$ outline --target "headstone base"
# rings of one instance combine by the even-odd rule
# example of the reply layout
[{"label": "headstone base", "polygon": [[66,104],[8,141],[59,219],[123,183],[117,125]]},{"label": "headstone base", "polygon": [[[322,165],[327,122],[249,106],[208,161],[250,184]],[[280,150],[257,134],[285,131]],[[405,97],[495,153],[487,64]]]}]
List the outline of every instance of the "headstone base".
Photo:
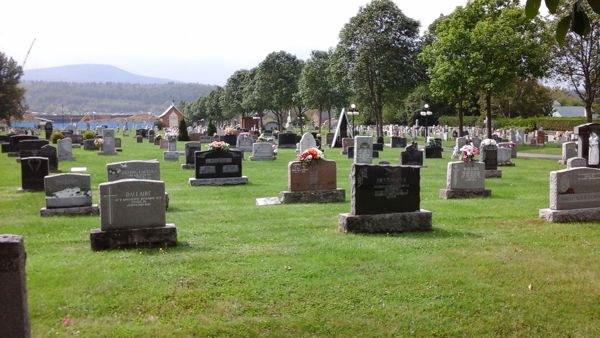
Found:
[{"label": "headstone base", "polygon": [[500,163],[500,162],[496,165],[501,166],[510,167],[514,167],[515,165],[516,164],[512,162]]},{"label": "headstone base", "polygon": [[279,196],[279,200],[284,204],[293,203],[328,203],[345,202],[345,189],[339,189],[325,190],[301,191],[284,191],[280,192]]},{"label": "headstone base", "polygon": [[97,154],[100,155],[117,155],[117,153],[115,152],[111,153],[100,151],[98,151]]},{"label": "headstone base", "polygon": [[500,170],[485,170],[485,178],[501,178],[502,176],[502,171]]},{"label": "headstone base", "polygon": [[487,197],[491,196],[491,189],[440,189],[439,194],[440,198],[445,199],[469,198],[478,197]]},{"label": "headstone base", "polygon": [[561,223],[578,222],[595,221],[600,220],[600,208],[584,208],[580,209],[560,210],[553,210],[548,208],[546,209],[539,209],[539,218],[553,223]]},{"label": "headstone base", "polygon": [[420,211],[399,213],[394,213],[367,215],[352,215],[348,213],[339,214],[338,228],[341,232],[380,233],[390,233],[414,231],[428,231],[432,230],[432,212],[421,208]]},{"label": "headstone base", "polygon": [[166,151],[162,154],[164,154],[163,159],[166,160],[173,161],[177,161],[179,160],[179,156],[180,154],[176,151]]},{"label": "headstone base", "polygon": [[177,246],[177,230],[175,224],[166,224],[166,227],[161,227],[134,229],[103,231],[100,229],[92,229],[90,232],[91,250],[95,251],[119,248],[136,247],[152,247]]},{"label": "headstone base", "polygon": [[58,158],[58,161],[75,161],[75,158],[71,156],[71,157],[62,158]]},{"label": "headstone base", "polygon": [[295,149],[296,148],[296,144],[280,144],[279,143],[278,148],[291,148]]},{"label": "headstone base", "polygon": [[233,185],[248,184],[248,179],[246,175],[241,177],[221,178],[213,178],[203,179],[189,178],[189,184],[192,186],[215,185]]},{"label": "headstone base", "polygon": [[99,215],[99,210],[98,205],[93,204],[92,206],[79,207],[59,208],[44,208],[46,207],[40,209],[40,216],[45,217],[51,216],[66,215]]},{"label": "headstone base", "polygon": [[266,161],[275,160],[276,158],[275,156],[271,157],[258,157],[250,156],[250,160],[253,161]]},{"label": "headstone base", "polygon": [[267,197],[263,198],[256,198],[256,205],[259,206],[279,205],[282,204],[279,198],[280,197]]},{"label": "headstone base", "polygon": [[195,169],[195,164],[181,164],[181,169]]}]

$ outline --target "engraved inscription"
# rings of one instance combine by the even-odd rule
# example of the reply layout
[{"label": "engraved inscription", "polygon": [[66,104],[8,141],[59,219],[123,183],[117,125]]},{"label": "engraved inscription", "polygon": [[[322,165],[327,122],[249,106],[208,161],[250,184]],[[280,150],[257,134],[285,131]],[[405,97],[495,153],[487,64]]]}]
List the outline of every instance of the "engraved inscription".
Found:
[{"label": "engraved inscription", "polygon": [[236,173],[240,170],[238,165],[223,165],[222,170],[223,173]]},{"label": "engraved inscription", "polygon": [[199,169],[199,173],[202,174],[215,174],[216,172],[216,167],[214,166],[200,166]]},{"label": "engraved inscription", "polygon": [[217,164],[228,163],[232,163],[232,158],[209,158],[205,160],[206,165],[207,164]]},{"label": "engraved inscription", "polygon": [[393,199],[399,196],[404,196],[408,195],[409,191],[409,185],[406,179],[402,177],[386,177],[382,178],[378,178],[374,187],[374,197],[383,197],[387,199]]},{"label": "engraved inscription", "polygon": [[3,257],[3,258],[0,262],[0,273],[13,272],[15,272],[19,270],[19,258],[17,257]]}]

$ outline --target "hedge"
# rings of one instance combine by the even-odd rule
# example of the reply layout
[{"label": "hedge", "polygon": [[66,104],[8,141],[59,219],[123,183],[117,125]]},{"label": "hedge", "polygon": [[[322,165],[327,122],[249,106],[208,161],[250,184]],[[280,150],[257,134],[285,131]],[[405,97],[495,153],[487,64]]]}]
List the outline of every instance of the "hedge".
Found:
[{"label": "hedge", "polygon": [[[586,118],[560,118],[548,117],[516,118],[496,117],[492,119],[493,128],[507,128],[511,127],[520,128],[524,128],[528,130],[533,130],[540,127],[546,130],[552,130],[559,131],[572,130],[575,126],[587,123]],[[476,126],[483,127],[483,116],[464,116],[464,125],[469,127]],[[438,121],[440,125],[458,126],[458,118],[455,116],[441,116]],[[600,119],[595,119],[594,122],[596,122]]]}]

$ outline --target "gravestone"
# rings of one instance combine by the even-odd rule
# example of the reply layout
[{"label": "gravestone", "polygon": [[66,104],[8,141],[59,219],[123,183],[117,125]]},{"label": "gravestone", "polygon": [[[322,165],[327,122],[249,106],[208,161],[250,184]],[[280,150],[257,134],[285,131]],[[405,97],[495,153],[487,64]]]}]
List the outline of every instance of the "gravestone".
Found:
[{"label": "gravestone", "polygon": [[9,146],[7,150],[7,155],[10,157],[14,157],[19,156],[19,145],[21,141],[30,140],[36,140],[40,139],[36,136],[28,135],[14,135],[9,137]]},{"label": "gravestone", "polygon": [[93,251],[125,247],[132,247],[175,246],[177,242],[177,232],[174,224],[166,224],[165,201],[165,186],[164,181],[129,179],[99,184],[100,196],[100,213],[101,225],[100,229],[92,229],[90,233],[91,246]]},{"label": "gravestone", "polygon": [[273,148],[273,144],[266,142],[258,142],[253,144],[252,157],[251,155],[250,160],[254,161],[267,160],[275,160],[276,158]]},{"label": "gravestone", "polygon": [[539,217],[550,222],[579,222],[600,220],[600,169],[584,167],[585,168],[576,168],[559,170],[550,172],[550,177],[549,208],[539,210]]},{"label": "gravestone", "polygon": [[587,167],[587,160],[583,158],[578,157],[574,157],[567,160],[567,169],[582,167]]},{"label": "gravestone", "polygon": [[373,157],[373,140],[371,136],[356,136],[354,139],[354,164],[371,164]]},{"label": "gravestone", "polygon": [[60,139],[57,141],[58,155],[58,160],[61,161],[73,161],[76,159],[73,157],[72,150],[72,142],[71,138],[63,138],[65,139]]},{"label": "gravestone", "polygon": [[546,137],[545,131],[539,130],[537,131],[536,132],[536,144],[541,146],[545,145]]},{"label": "gravestone", "polygon": [[247,176],[242,176],[242,160],[243,156],[241,151],[233,150],[228,151],[216,150],[209,150],[207,151],[200,151],[195,153],[195,178],[189,178],[189,184],[193,186],[210,185],[229,185],[246,184],[248,180]]},{"label": "gravestone", "polygon": [[472,145],[478,148],[480,148],[481,147],[481,143],[482,141],[479,137],[475,136],[471,138],[471,141]]},{"label": "gravestone", "polygon": [[[107,178],[109,182],[125,179],[131,179],[154,180],[160,181],[160,163],[156,160],[148,160],[144,161],[140,160],[132,160],[128,161],[110,163],[106,165],[107,171]],[[168,209],[170,199],[168,193],[165,191],[165,200],[166,208]]]},{"label": "gravestone", "polygon": [[[168,139],[163,139],[162,136],[159,140],[159,148],[162,149],[168,149],[168,145],[169,143]],[[156,138],[160,137],[160,135]]]},{"label": "gravestone", "polygon": [[252,146],[254,142],[254,138],[248,133],[240,133],[237,138],[237,142],[236,147],[239,150],[243,152],[252,152]]},{"label": "gravestone", "polygon": [[354,164],[352,168],[351,181],[352,189],[350,213],[340,214],[339,221],[339,229],[344,232],[388,233],[410,231],[424,231],[431,230],[431,212],[420,208],[420,168],[412,166],[375,165],[363,164]]},{"label": "gravestone", "polygon": [[401,152],[401,164],[404,165],[423,166],[423,151],[418,150],[418,145],[416,142],[412,142],[412,144],[406,147],[404,152]]},{"label": "gravestone", "polygon": [[28,311],[28,302],[26,282],[26,255],[22,236],[7,234],[0,234],[0,305],[0,335],[7,338],[16,337],[22,337],[27,338],[31,336],[30,322]]},{"label": "gravestone", "polygon": [[24,140],[19,142],[19,157],[32,157],[39,156],[42,147],[49,144],[48,140],[36,139],[29,140]]},{"label": "gravestone", "polygon": [[154,143],[155,135],[156,137],[155,132],[154,130],[149,130],[148,133],[147,137],[148,141],[148,143],[154,144],[152,143]]},{"label": "gravestone", "polygon": [[83,141],[83,144],[84,150],[97,150],[94,139],[87,139]]},{"label": "gravestone", "polygon": [[347,158],[352,159],[354,159],[354,146],[349,146],[351,147],[347,147]]},{"label": "gravestone", "polygon": [[278,200],[282,203],[319,203],[344,202],[345,198],[345,190],[337,188],[336,169],[336,165],[335,161],[322,159],[318,160],[313,160],[308,166],[299,161],[292,161],[288,163],[288,184],[287,191],[280,192]]},{"label": "gravestone", "polygon": [[577,142],[564,142],[561,147],[562,147],[561,160],[559,160],[560,165],[561,164],[567,164],[568,159],[574,158],[578,156],[577,146]]},{"label": "gravestone", "polygon": [[138,128],[140,129],[136,129],[136,138],[138,134],[139,135],[143,137],[141,138],[146,138],[148,134],[148,130],[143,128]]},{"label": "gravestone", "polygon": [[98,154],[103,155],[115,155],[116,153],[115,140],[115,133],[114,129],[103,129],[102,132],[103,145],[102,146],[101,151],[98,152]]},{"label": "gravestone", "polygon": [[231,135],[225,135],[219,136],[219,140],[223,141],[223,142],[227,143],[232,146],[237,144],[237,135],[233,134],[229,134]]},{"label": "gravestone", "polygon": [[42,157],[27,157],[25,158],[21,158],[21,189],[25,191],[44,191],[44,178],[49,172],[48,162],[48,158]]},{"label": "gravestone", "polygon": [[154,145],[157,145],[162,147],[162,137],[161,135],[157,135],[154,140]]},{"label": "gravestone", "polygon": [[83,143],[83,136],[80,134],[73,134],[72,136],[71,134],[72,145],[81,144]]},{"label": "gravestone", "polygon": [[390,148],[402,148],[406,147],[407,143],[406,144],[407,141],[405,137],[393,136],[391,138]]},{"label": "gravestone", "polygon": [[512,153],[511,148],[503,147],[499,147],[497,150],[497,165],[500,166],[515,166],[515,164],[511,161],[512,155]]},{"label": "gravestone", "polygon": [[447,168],[447,180],[445,189],[441,189],[439,194],[441,198],[446,199],[480,197],[486,197],[491,196],[491,190],[485,188],[485,164],[482,162],[471,161],[467,162],[461,161],[449,162]]},{"label": "gravestone", "polygon": [[283,148],[296,148],[297,139],[297,135],[295,133],[291,133],[285,132],[287,133],[280,133],[278,136],[278,147]]},{"label": "gravestone", "polygon": [[578,136],[578,143],[577,147],[578,151],[578,157],[585,158],[587,162],[587,167],[600,168],[600,154],[598,137],[600,137],[600,123],[587,123],[574,127],[574,134]]},{"label": "gravestone", "polygon": [[115,147],[117,152],[122,151],[122,144],[121,146],[122,139],[120,138],[115,138]]},{"label": "gravestone", "polygon": [[342,138],[341,144],[342,148],[342,154],[347,154],[347,148],[351,146],[354,146],[354,139],[352,138]]},{"label": "gravestone", "polygon": [[136,135],[136,142],[139,143],[143,143],[143,137],[140,135]]},{"label": "gravestone", "polygon": [[305,151],[310,148],[317,148],[316,140],[315,140],[314,136],[310,133],[304,133],[299,143],[299,154],[301,154]]},{"label": "gravestone", "polygon": [[47,144],[40,149],[39,153],[39,157],[43,157],[48,158],[48,162],[49,170],[52,171],[58,171],[58,158],[57,149],[51,145]]},{"label": "gravestone", "polygon": [[495,145],[485,145],[480,148],[481,161],[485,163],[486,178],[501,178],[502,174],[502,170],[498,170],[498,162],[497,157],[498,147]]},{"label": "gravestone", "polygon": [[40,216],[66,215],[97,214],[99,213],[98,205],[92,205],[91,175],[87,174],[66,173],[44,177],[46,207],[40,209]]},{"label": "gravestone", "polygon": [[177,152],[177,138],[174,136],[169,136],[168,139],[168,150],[163,153],[164,157],[162,158],[165,160],[174,161],[178,161],[179,159],[179,152]]},{"label": "gravestone", "polygon": [[326,143],[327,145],[331,145],[333,141],[335,134],[333,133],[327,133],[326,136]]},{"label": "gravestone", "polygon": [[427,144],[425,148],[425,158],[442,158],[442,154],[443,150],[442,145],[442,140],[438,138],[436,138],[432,142]]},{"label": "gravestone", "polygon": [[511,158],[516,158],[517,156],[517,144],[509,142],[500,142],[502,143],[498,143],[498,148],[506,148],[511,150]]},{"label": "gravestone", "polygon": [[384,149],[384,143],[373,143],[373,150],[376,151],[383,151]]},{"label": "gravestone", "polygon": [[183,169],[195,169],[195,152],[197,151],[201,151],[201,143],[199,142],[186,142],[184,146],[185,152],[185,157],[186,163],[181,165],[182,170]]}]

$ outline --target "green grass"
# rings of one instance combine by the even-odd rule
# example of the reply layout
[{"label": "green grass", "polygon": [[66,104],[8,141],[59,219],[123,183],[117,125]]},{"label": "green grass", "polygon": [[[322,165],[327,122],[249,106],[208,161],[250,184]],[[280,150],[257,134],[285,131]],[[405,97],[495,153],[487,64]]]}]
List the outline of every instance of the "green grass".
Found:
[{"label": "green grass", "polygon": [[[30,317],[35,337],[65,336],[104,337],[215,336],[337,336],[341,337],[402,336],[553,336],[600,337],[600,222],[553,224],[538,220],[538,209],[548,207],[548,171],[562,168],[554,161],[535,159],[515,159],[516,167],[503,168],[503,179],[486,179],[486,187],[492,189],[491,199],[440,200],[437,191],[444,187],[449,152],[444,152],[445,160],[427,160],[428,167],[421,170],[421,207],[433,211],[433,232],[390,235],[341,234],[337,230],[338,213],[348,212],[350,160],[341,156],[338,149],[326,150],[326,156],[338,164],[338,186],[347,190],[347,203],[287,205],[255,207],[255,198],[275,196],[287,186],[287,162],[295,157],[292,150],[282,150],[274,162],[243,162],[244,175],[249,177],[249,185],[228,187],[189,187],[187,181],[194,171],[179,169],[179,163],[162,161],[162,151],[149,143],[136,144],[133,138],[123,138],[124,152],[114,156],[102,156],[75,148],[76,162],[60,162],[61,170],[68,171],[71,166],[86,166],[93,177],[94,201],[98,200],[97,185],[106,179],[105,163],[130,159],[161,159],[161,174],[172,202],[166,220],[178,226],[179,247],[163,249],[137,249],[91,252],[88,231],[99,226],[99,217],[66,217],[40,218],[39,209],[44,205],[43,193],[19,193],[20,171],[15,159],[2,154],[0,165],[0,232],[25,236]],[[398,163],[400,149],[384,148],[381,159]],[[68,326],[62,323],[66,316],[72,321]]]},{"label": "green grass", "polygon": [[530,153],[549,154],[556,155],[561,155],[562,151],[562,145],[555,143],[547,143],[543,146],[531,145],[519,145],[517,149],[519,152]]}]

